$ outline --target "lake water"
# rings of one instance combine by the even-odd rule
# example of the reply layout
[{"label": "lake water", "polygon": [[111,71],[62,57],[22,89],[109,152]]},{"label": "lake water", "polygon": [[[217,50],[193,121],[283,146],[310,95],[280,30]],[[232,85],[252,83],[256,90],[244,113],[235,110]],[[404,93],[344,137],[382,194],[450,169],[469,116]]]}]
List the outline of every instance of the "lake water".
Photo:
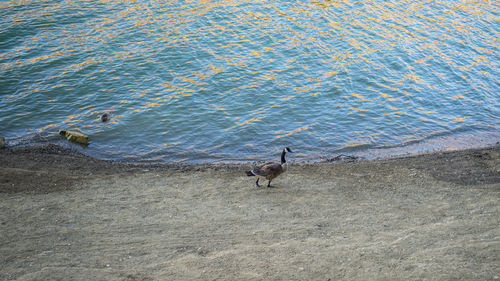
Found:
[{"label": "lake water", "polygon": [[[315,161],[341,154],[351,154],[369,158],[490,145],[500,140],[500,87],[499,76],[500,1],[435,1],[413,0],[399,1],[303,0],[285,1],[253,0],[133,1],[19,0],[0,2],[0,134],[7,138],[9,147],[50,142],[74,146],[88,155],[117,160],[174,162],[252,161],[258,159],[279,158],[279,152],[286,145],[295,150],[294,161]],[[90,136],[91,144],[87,147],[70,145],[57,134],[60,129],[80,130]],[[112,120],[102,123],[98,117],[104,112],[110,112]]]}]

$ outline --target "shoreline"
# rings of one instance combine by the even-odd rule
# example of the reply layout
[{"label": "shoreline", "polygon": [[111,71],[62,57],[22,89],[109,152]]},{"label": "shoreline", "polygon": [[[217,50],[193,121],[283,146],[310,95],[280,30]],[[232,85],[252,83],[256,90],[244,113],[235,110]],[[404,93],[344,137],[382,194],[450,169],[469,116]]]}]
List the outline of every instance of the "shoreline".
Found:
[{"label": "shoreline", "polygon": [[[80,145],[63,140],[59,142],[47,142],[28,144],[7,145],[0,149],[0,153],[5,152],[12,154],[20,153],[43,154],[58,154],[68,156],[74,156],[87,158],[99,161],[125,165],[164,166],[168,167],[173,165],[186,166],[207,166],[220,164],[241,165],[246,165],[261,161],[260,159],[234,158],[206,160],[193,159],[177,161],[147,160],[127,160],[127,158],[119,159],[100,157],[79,148]],[[475,151],[500,147],[500,142],[477,143],[471,147],[460,146],[454,147],[446,147],[432,146],[428,147],[419,143],[415,145],[425,147],[415,149],[412,145],[404,146],[396,146],[378,147],[370,148],[366,151],[340,149],[334,153],[318,153],[315,158],[298,160],[291,158],[290,160],[298,164],[310,164],[336,162],[338,161],[343,162],[348,159],[358,161],[373,161],[417,157],[432,154],[437,154],[458,152],[465,151]],[[263,162],[272,159],[262,159]],[[276,160],[280,153],[276,153]],[[348,156],[344,159],[342,156]]]},{"label": "shoreline", "polygon": [[[145,173],[159,170],[189,172],[209,169],[235,171],[248,169],[257,162],[226,162],[220,161],[209,163],[191,163],[187,162],[169,163],[159,163],[131,162],[115,160],[106,160],[86,155],[75,149],[60,146],[52,144],[18,147],[0,149],[0,156],[3,160],[0,164],[0,176],[4,178],[0,183],[0,192],[28,191],[36,185],[38,189],[48,191],[53,189],[57,191],[67,189],[74,182],[93,176],[107,176],[121,174]],[[344,164],[349,163],[378,165],[393,162],[402,165],[415,165],[422,169],[426,165],[416,163],[428,162],[447,162],[459,160],[463,162],[476,158],[481,159],[483,154],[493,153],[495,158],[500,152],[500,145],[488,146],[490,147],[447,151],[436,151],[413,155],[404,155],[373,159],[365,159],[345,154],[315,162],[299,162],[289,159],[289,163],[293,166],[304,167],[313,167],[331,164]],[[500,176],[489,173],[483,173],[486,182],[500,182]],[[470,175],[463,176],[465,182],[472,182],[477,173],[473,171]],[[447,170],[451,167],[442,167]],[[430,163],[431,167],[437,165]]]},{"label": "shoreline", "polygon": [[[459,132],[454,134],[436,135],[417,140],[413,140],[400,144],[372,146],[368,145],[356,145],[348,147],[342,147],[331,150],[325,147],[312,150],[306,146],[303,151],[297,150],[291,160],[297,163],[317,163],[326,162],[340,155],[346,155],[355,157],[361,160],[378,160],[407,157],[450,151],[458,151],[474,149],[483,149],[500,145],[498,133],[488,132],[475,133],[465,132]],[[115,162],[145,164],[166,164],[209,165],[215,163],[222,163],[243,164],[266,160],[278,159],[281,148],[277,148],[276,152],[266,156],[248,155],[240,157],[208,155],[201,156],[195,152],[191,154],[179,153],[173,153],[166,151],[156,153],[149,158],[142,158],[136,155],[120,154],[108,155],[102,151],[103,147],[98,144],[85,147],[76,143],[69,142],[58,134],[56,137],[43,140],[22,142],[7,141],[6,149],[14,150],[29,149],[34,150],[48,146],[59,146],[60,150],[69,151],[68,153],[79,153],[97,159]]]},{"label": "shoreline", "polygon": [[243,172],[252,164],[144,164],[122,163],[97,159],[52,145],[35,148],[1,149],[0,154],[0,250],[0,280],[315,280],[500,280],[499,258],[500,240],[500,146],[478,149],[444,152],[392,159],[321,163],[293,163],[287,172],[273,181],[274,188],[256,187],[254,178],[247,177]]}]

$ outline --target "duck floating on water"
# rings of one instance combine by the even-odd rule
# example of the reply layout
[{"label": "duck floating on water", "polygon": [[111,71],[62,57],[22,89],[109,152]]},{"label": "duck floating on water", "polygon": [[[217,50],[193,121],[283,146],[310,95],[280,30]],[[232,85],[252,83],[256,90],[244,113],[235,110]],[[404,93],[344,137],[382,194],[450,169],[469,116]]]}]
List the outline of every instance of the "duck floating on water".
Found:
[{"label": "duck floating on water", "polygon": [[267,187],[271,187],[271,181],[278,176],[283,173],[287,171],[288,167],[288,163],[287,163],[285,158],[286,152],[292,153],[292,151],[289,147],[285,147],[281,154],[281,164],[279,163],[270,161],[260,165],[254,166],[252,170],[246,172],[247,176],[256,176],[257,178],[256,185],[260,188],[259,181],[260,178],[266,179],[269,181]]}]

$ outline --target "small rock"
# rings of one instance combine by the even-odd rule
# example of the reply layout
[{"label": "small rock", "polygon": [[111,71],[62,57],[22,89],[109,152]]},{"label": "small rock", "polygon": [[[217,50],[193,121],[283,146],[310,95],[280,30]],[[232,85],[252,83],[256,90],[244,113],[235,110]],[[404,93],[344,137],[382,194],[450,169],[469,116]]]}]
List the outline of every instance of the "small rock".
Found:
[{"label": "small rock", "polygon": [[5,146],[5,138],[4,137],[0,137],[0,148],[4,148]]},{"label": "small rock", "polygon": [[208,251],[200,247],[200,248],[197,249],[197,253],[202,256],[206,256],[208,253]]},{"label": "small rock", "polygon": [[106,112],[100,116],[100,120],[103,122],[105,122],[109,120],[110,118],[110,114],[107,112]]},{"label": "small rock", "polygon": [[88,136],[82,133],[74,131],[60,130],[59,133],[67,138],[67,140],[78,143],[88,145],[89,143],[89,141]]}]

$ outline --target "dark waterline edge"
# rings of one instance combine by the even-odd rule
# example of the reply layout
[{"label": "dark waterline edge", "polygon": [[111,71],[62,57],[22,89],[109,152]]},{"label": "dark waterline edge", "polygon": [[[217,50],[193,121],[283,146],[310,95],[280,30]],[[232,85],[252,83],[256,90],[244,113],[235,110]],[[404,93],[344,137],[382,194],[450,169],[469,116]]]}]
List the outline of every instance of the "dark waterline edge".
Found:
[{"label": "dark waterline edge", "polygon": [[[328,152],[320,151],[316,153],[311,157],[298,159],[290,157],[288,161],[293,163],[302,164],[327,163],[330,162],[350,162],[354,161],[395,159],[404,158],[437,153],[483,149],[500,146],[500,133],[490,132],[483,132],[480,134],[476,133],[472,134],[456,134],[434,137],[407,144],[400,144],[384,146],[369,146],[355,147],[351,149],[342,148]],[[30,150],[42,153],[53,153],[55,152],[65,154],[80,154],[86,157],[98,160],[126,164],[143,166],[182,165],[187,166],[228,164],[229,165],[241,165],[269,160],[269,159],[237,158],[213,158],[212,160],[191,158],[187,160],[176,161],[174,160],[165,160],[161,161],[153,160],[136,159],[127,156],[117,157],[105,157],[96,153],[90,153],[85,146],[69,142],[62,138],[52,138],[50,139],[40,139],[24,142],[12,144],[7,140],[4,149],[8,149],[12,151],[23,150]]]}]

